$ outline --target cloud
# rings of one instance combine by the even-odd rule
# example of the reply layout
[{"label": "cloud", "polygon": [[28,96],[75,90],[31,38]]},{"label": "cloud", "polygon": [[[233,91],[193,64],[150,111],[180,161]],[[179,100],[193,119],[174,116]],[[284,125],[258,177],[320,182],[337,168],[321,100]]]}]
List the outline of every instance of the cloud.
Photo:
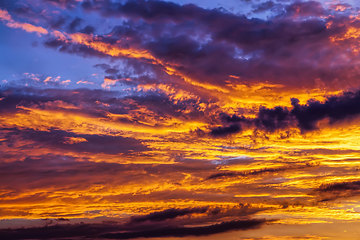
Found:
[{"label": "cloud", "polygon": [[89,237],[89,236],[93,237],[97,237],[98,234],[108,231],[112,231],[117,230],[117,227],[112,225],[98,224],[89,225],[87,224],[76,224],[72,225],[68,224],[61,224],[63,225],[48,226],[44,227],[12,229],[0,229],[0,235],[4,238],[9,240],[26,239],[45,239],[64,238],[68,238]]},{"label": "cloud", "polygon": [[358,105],[360,101],[360,91],[355,92],[346,92],[340,95],[332,96],[327,97],[323,102],[311,99],[307,101],[307,103],[303,105],[300,104],[298,99],[294,98],[291,99],[292,109],[285,107],[278,106],[273,108],[260,107],[255,118],[246,118],[242,116],[230,116],[223,114],[220,116],[225,124],[230,124],[232,125],[222,127],[212,128],[210,133],[215,136],[227,135],[239,132],[243,125],[249,127],[255,127],[269,132],[273,132],[280,129],[285,129],[291,127],[298,127],[303,132],[311,131],[318,129],[318,124],[320,120],[328,119],[330,125],[343,121],[352,119],[359,116],[360,112]]},{"label": "cloud", "polygon": [[[117,121],[142,125],[146,122],[153,125],[161,126],[161,124],[165,124],[167,119],[172,118],[177,118],[185,121],[189,120],[202,119],[207,116],[204,111],[210,112],[211,108],[216,108],[214,105],[208,108],[202,107],[208,105],[207,99],[200,99],[196,96],[182,94],[177,95],[176,92],[169,92],[168,87],[163,90],[154,88],[154,91],[140,90],[136,90],[125,95],[118,91],[82,89],[71,90],[54,88],[50,89],[18,88],[14,87],[0,91],[0,105],[1,107],[0,112],[4,117],[8,114],[33,109],[40,109],[47,111],[63,112],[67,114],[74,114],[94,118],[99,118],[111,120],[111,114],[118,116],[111,121]],[[136,111],[142,109],[140,112]]]},{"label": "cloud", "polygon": [[[138,0],[121,2],[105,1],[86,1],[76,4],[77,1],[47,1],[63,5],[81,4],[85,10],[97,12],[108,18],[118,17],[127,19],[126,24],[120,24],[108,33],[95,35],[91,32],[76,29],[81,32],[68,33],[63,29],[57,29],[68,37],[64,40],[51,32],[52,38],[47,39],[46,45],[64,51],[85,56],[105,57],[120,59],[135,59],[138,64],[150,64],[157,70],[152,70],[153,74],[159,71],[164,75],[155,77],[179,78],[191,85],[214,90],[228,91],[232,88],[223,78],[231,75],[240,77],[232,80],[233,86],[244,82],[253,83],[264,80],[275,83],[285,84],[290,88],[313,86],[314,81],[322,82],[329,87],[342,83],[351,84],[359,75],[353,60],[354,56],[348,53],[349,45],[339,41],[336,45],[331,39],[341,33],[352,20],[330,9],[325,9],[320,3],[313,1],[282,3],[285,13],[273,16],[266,20],[237,15],[217,9],[209,10],[191,4],[181,5],[171,2]],[[70,32],[75,31],[74,27],[79,25],[79,17],[71,21],[72,28]],[[175,32],[173,24],[177,25]],[[268,0],[267,4],[273,5]],[[84,25],[88,26],[85,19]]]},{"label": "cloud", "polygon": [[145,151],[149,149],[136,139],[119,136],[98,135],[90,134],[77,134],[70,132],[62,131],[64,130],[49,129],[49,131],[39,131],[28,129],[23,129],[21,130],[14,130],[7,133],[8,137],[9,137],[8,142],[17,137],[28,140],[34,141],[42,145],[66,150],[76,152],[98,153],[113,154],[137,152]]},{"label": "cloud", "polygon": [[70,9],[74,8],[78,5],[81,0],[43,0],[43,1],[54,5],[62,8],[66,8]]},{"label": "cloud", "polygon": [[101,236],[105,238],[118,239],[148,238],[153,237],[174,237],[197,236],[204,236],[209,235],[231,231],[238,230],[245,230],[257,228],[264,224],[266,220],[236,220],[234,221],[224,222],[212,225],[197,227],[178,227],[158,228],[158,229],[133,232],[117,233],[109,233]]},{"label": "cloud", "polygon": [[322,185],[319,189],[319,191],[328,192],[344,191],[348,191],[348,190],[352,191],[356,191],[360,190],[360,181],[356,181],[352,182],[347,182],[328,184]]},{"label": "cloud", "polygon": [[331,124],[344,120],[353,118],[358,116],[360,113],[359,103],[360,99],[360,91],[356,92],[346,92],[342,95],[338,96],[334,96],[328,97],[324,103],[314,100],[309,100],[306,105],[300,105],[296,99],[292,100],[293,109],[292,110],[292,115],[294,115],[298,122],[299,127],[304,130],[312,130],[316,128],[316,123],[321,120],[325,118],[329,119]]},{"label": "cloud", "polygon": [[[13,162],[1,162],[1,173],[4,180],[1,184],[3,188],[9,189],[17,189],[20,191],[23,189],[30,189],[33,187],[38,188],[36,187],[46,188],[50,186],[58,186],[63,189],[68,184],[73,183],[85,187],[93,184],[100,179],[105,179],[112,178],[112,174],[117,175],[125,174],[125,172],[134,170],[131,165],[111,163],[98,163],[86,161],[77,161],[78,159],[68,154],[59,155],[49,154],[32,157],[26,157]],[[82,179],[82,181],[74,181],[74,179]],[[12,180],[10,176],[17,177]],[[111,182],[115,182],[114,178]],[[131,181],[129,176],[128,180]]]},{"label": "cloud", "polygon": [[2,99],[0,102],[0,113],[5,114],[3,113],[8,113],[20,111],[22,110],[18,108],[17,107],[24,104],[25,105],[31,103],[36,103],[50,101],[54,98],[48,97],[50,96],[39,95],[35,96],[31,94],[25,93],[27,92],[20,89],[8,89],[10,90],[6,90],[0,91],[0,96]]},{"label": "cloud", "polygon": [[24,30],[27,32],[34,32],[38,34],[38,35],[47,34],[49,33],[45,28],[37,26],[27,23],[19,22],[14,20],[8,12],[8,11],[0,9],[0,20],[4,21],[7,26],[11,28],[19,28]]},{"label": "cloud", "polygon": [[115,86],[115,85],[118,81],[117,79],[113,79],[107,78],[105,76],[104,81],[101,85],[102,88],[106,89],[110,89],[110,87]]},{"label": "cloud", "polygon": [[[234,85],[246,82],[250,83],[264,80],[285,85],[290,88],[299,87],[307,87],[313,85],[315,80],[334,84],[339,81],[349,84],[359,74],[352,64],[353,55],[346,55],[346,63],[339,64],[339,53],[345,54],[348,45],[334,45],[330,38],[343,30],[336,27],[344,19],[329,10],[324,9],[319,3],[314,1],[291,3],[283,6],[286,13],[274,16],[267,20],[259,19],[252,19],[222,11],[218,9],[211,10],[192,5],[180,5],[172,2],[154,1],[138,1],[119,2],[107,1],[85,1],[81,3],[85,10],[97,12],[108,18],[118,17],[127,19],[126,24],[115,26],[110,33],[99,35],[86,34],[77,32],[69,35],[68,41],[59,41],[59,39],[49,39],[46,44],[64,51],[87,56],[107,56],[111,58],[131,58],[143,63],[150,64],[169,78],[177,76],[193,85],[211,89],[232,89],[229,85],[224,82],[224,77],[231,75],[241,77],[231,81]],[[333,27],[327,28],[329,22],[334,22]],[[177,27],[175,32],[173,27],[175,23]],[[325,19],[324,15],[332,16]],[[335,62],[337,67],[333,68]]]},{"label": "cloud", "polygon": [[271,168],[266,168],[253,170],[245,171],[226,171],[218,173],[213,174],[207,177],[206,180],[207,180],[220,179],[218,178],[225,179],[235,177],[241,177],[254,176],[263,174],[268,173],[274,173],[274,174],[285,171],[297,170],[316,166],[316,165],[309,163],[308,163],[304,165],[295,165],[286,166]]},{"label": "cloud", "polygon": [[288,124],[290,114],[287,108],[277,107],[270,109],[264,107],[260,107],[257,118],[255,121],[255,125],[260,128],[262,128],[268,131],[276,131],[274,130],[285,128],[289,126],[289,122]]},{"label": "cloud", "polygon": [[264,224],[272,222],[272,220],[260,219],[253,219],[249,217],[262,209],[253,208],[249,205],[239,204],[239,206],[233,207],[215,207],[206,206],[202,207],[169,209],[138,216],[133,216],[129,218],[115,219],[112,221],[105,221],[97,223],[74,223],[72,219],[56,218],[58,219],[46,219],[45,226],[41,227],[17,228],[0,229],[0,235],[9,239],[32,239],[75,238],[87,237],[88,238],[123,239],[163,237],[203,236],[238,230],[248,230],[261,227]]},{"label": "cloud", "polygon": [[208,209],[208,207],[196,207],[194,208],[174,209],[167,209],[163,211],[158,212],[154,212],[144,216],[132,217],[130,223],[138,223],[148,221],[162,221],[175,218],[181,216],[189,215],[195,213],[205,213]]},{"label": "cloud", "polygon": [[[235,14],[221,9],[206,9],[192,4],[182,5],[167,1],[98,1],[56,0],[32,1],[21,0],[24,9],[0,10],[0,20],[10,27],[38,33],[46,46],[69,54],[50,60],[48,70],[61,69],[74,76],[90,73],[82,66],[89,62],[95,68],[91,77],[69,77],[63,74],[27,75],[27,81],[13,80],[7,89],[0,89],[0,169],[1,181],[0,202],[6,207],[1,213],[9,218],[27,217],[32,218],[55,217],[78,218],[95,221],[102,216],[129,216],[115,224],[87,224],[52,226],[47,228],[0,230],[10,238],[38,237],[43,238],[121,238],[199,236],[262,226],[267,220],[254,220],[249,217],[262,210],[259,206],[286,206],[290,204],[305,206],[302,210],[269,209],[266,214],[285,217],[280,222],[299,221],[298,214],[307,222],[319,220],[327,210],[310,204],[319,195],[323,200],[357,195],[359,191],[357,182],[322,186],[314,195],[305,196],[304,192],[315,185],[314,176],[335,177],[326,175],[336,167],[340,175],[357,163],[358,153],[351,134],[339,135],[340,129],[314,131],[324,126],[335,127],[359,116],[360,92],[347,92],[337,95],[326,95],[356,84],[359,76],[358,57],[355,47],[359,37],[359,21],[351,10],[329,9],[314,1],[257,1],[248,15]],[[230,208],[239,200],[248,201],[258,207]],[[313,165],[300,164],[309,161],[319,161],[322,169],[310,170]],[[73,58],[68,69],[59,68],[58,62]],[[91,58],[76,66],[78,58],[70,54]],[[52,51],[36,46],[40,56]]]},{"label": "cloud", "polygon": [[228,126],[212,128],[210,134],[216,137],[225,136],[232,134],[237,133],[241,131],[241,129],[240,125],[236,124],[230,124],[232,125]]},{"label": "cloud", "polygon": [[349,182],[338,182],[327,184],[323,184],[317,189],[315,189],[314,193],[320,197],[321,201],[329,201],[334,200],[340,198],[346,198],[350,197],[357,196],[360,194],[360,181],[351,181]]},{"label": "cloud", "polygon": [[280,4],[278,4],[273,1],[265,1],[267,2],[263,2],[259,3],[252,7],[254,8],[253,11],[255,13],[259,13],[264,12],[269,10],[273,10],[275,8],[279,8],[283,6]]},{"label": "cloud", "polygon": [[[261,219],[253,220],[239,220],[231,221],[200,227],[176,227],[152,226],[154,230],[142,230],[140,227],[138,230],[126,231],[127,229],[123,225],[113,224],[64,224],[51,226],[31,228],[7,229],[0,229],[0,235],[8,240],[23,239],[43,239],[66,238],[82,238],[80,237],[93,238],[120,239],[146,238],[157,237],[173,237],[196,236],[203,236],[237,230],[245,230],[257,228],[264,224],[266,221]],[[122,233],[115,233],[119,231]]]},{"label": "cloud", "polygon": [[295,17],[311,17],[324,16],[326,12],[321,3],[316,1],[300,1],[292,3],[288,7],[287,5],[286,11],[288,15],[291,15]]}]

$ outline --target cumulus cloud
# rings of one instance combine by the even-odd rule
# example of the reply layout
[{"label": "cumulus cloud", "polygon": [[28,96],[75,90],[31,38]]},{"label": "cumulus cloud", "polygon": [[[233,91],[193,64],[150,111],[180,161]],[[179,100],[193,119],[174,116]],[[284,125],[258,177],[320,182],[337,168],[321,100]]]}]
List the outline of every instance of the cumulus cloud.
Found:
[{"label": "cumulus cloud", "polygon": [[[329,9],[324,9],[320,3],[313,1],[291,3],[283,6],[285,13],[274,16],[268,20],[258,19],[252,19],[216,9],[212,10],[201,8],[195,5],[180,5],[172,2],[152,1],[128,1],[121,3],[109,1],[85,1],[81,3],[85,10],[99,13],[103,16],[124,18],[128,19],[125,25],[116,25],[110,33],[97,35],[94,39],[91,34],[77,33],[70,35],[70,41],[62,41],[58,38],[48,39],[46,45],[64,51],[87,56],[118,58],[134,58],[152,64],[166,74],[179,76],[183,78],[190,78],[194,81],[228,88],[223,79],[229,75],[241,77],[237,80],[232,78],[232,84],[247,82],[256,82],[263,79],[270,82],[285,84],[289,87],[309,87],[316,81],[337,84],[339,80],[347,84],[353,81],[354,77],[360,76],[353,64],[354,55],[349,54],[339,62],[339,53],[344,54],[349,47],[345,44],[335,44],[331,41],[332,37],[344,31],[343,23],[352,21],[334,13]],[[173,31],[175,23],[177,31]],[[78,22],[75,18],[72,23]],[[331,17],[325,18],[329,13]],[[333,68],[335,62],[337,67]]]},{"label": "cumulus cloud", "polygon": [[359,116],[360,112],[358,105],[360,101],[360,91],[355,92],[346,92],[342,94],[334,96],[330,96],[324,101],[309,99],[306,104],[301,105],[298,99],[294,98],[291,99],[292,109],[285,107],[278,106],[273,108],[268,108],[261,106],[258,111],[256,118],[246,118],[242,116],[233,115],[231,117],[225,114],[220,116],[225,124],[230,124],[229,126],[219,127],[211,129],[211,134],[215,136],[229,135],[240,131],[242,122],[246,126],[253,126],[259,129],[271,132],[281,129],[285,129],[291,127],[298,127],[303,132],[305,132],[318,129],[318,122],[325,119],[329,119],[329,124],[334,124],[346,120],[350,120]]}]

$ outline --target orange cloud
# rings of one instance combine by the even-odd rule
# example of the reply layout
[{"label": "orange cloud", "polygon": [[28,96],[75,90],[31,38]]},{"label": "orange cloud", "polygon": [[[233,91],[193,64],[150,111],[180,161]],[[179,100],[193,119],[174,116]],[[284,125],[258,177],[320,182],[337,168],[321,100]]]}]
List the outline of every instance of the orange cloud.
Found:
[{"label": "orange cloud", "polygon": [[47,34],[49,33],[45,28],[37,26],[27,23],[18,22],[12,19],[11,15],[5,10],[1,10],[0,8],[0,19],[4,21],[8,27],[13,28],[18,28],[26,31],[27,32],[34,32],[38,34],[38,35]]},{"label": "orange cloud", "polygon": [[66,137],[66,141],[63,143],[70,144],[74,144],[83,142],[87,142],[87,139],[79,137]]},{"label": "orange cloud", "polygon": [[110,89],[111,86],[115,86],[115,85],[118,80],[114,79],[116,80],[113,79],[105,78],[103,83],[101,85],[102,88],[106,89]]},{"label": "orange cloud", "polygon": [[5,10],[0,9],[0,19],[4,21],[13,21],[12,18],[9,13]]}]

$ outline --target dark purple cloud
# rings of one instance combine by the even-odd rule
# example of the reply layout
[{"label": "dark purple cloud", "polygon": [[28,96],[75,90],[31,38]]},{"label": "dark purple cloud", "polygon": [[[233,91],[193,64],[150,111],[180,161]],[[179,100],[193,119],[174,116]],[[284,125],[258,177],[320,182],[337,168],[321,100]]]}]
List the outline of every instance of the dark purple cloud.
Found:
[{"label": "dark purple cloud", "polygon": [[257,118],[255,121],[255,125],[260,128],[264,129],[268,131],[276,131],[274,130],[285,128],[289,126],[289,119],[290,113],[288,109],[287,108],[279,107],[279,106],[272,109],[269,109],[264,107],[260,107]]},{"label": "dark purple cloud", "polygon": [[149,214],[144,216],[132,217],[130,223],[137,223],[149,221],[162,221],[175,218],[178,217],[188,215],[195,213],[204,213],[208,211],[208,207],[196,207],[194,208],[174,209],[167,209],[163,211],[155,212]]},{"label": "dark purple cloud", "polygon": [[326,11],[321,3],[316,1],[296,1],[285,8],[288,15],[291,15],[297,17],[313,17],[322,16],[327,13],[326,12]]},{"label": "dark purple cloud", "polygon": [[[72,224],[68,220],[63,218],[53,219],[45,219],[47,224],[43,227],[17,228],[0,229],[0,236],[6,239],[44,239],[65,238],[78,239],[76,238],[106,239],[131,239],[135,238],[172,237],[199,236],[203,236],[238,230],[248,230],[261,227],[262,225],[271,221],[263,219],[251,219],[249,217],[260,210],[244,204],[239,204],[239,206],[234,208],[210,207],[200,207],[177,209],[166,209],[162,211],[150,213],[142,216],[133,216],[128,219],[120,219],[117,221],[97,223],[97,224],[88,223]],[[191,215],[195,214],[193,213],[200,214],[195,217]],[[187,218],[177,218],[185,216]],[[203,226],[198,226],[200,222]]]},{"label": "dark purple cloud", "polygon": [[174,237],[197,236],[205,236],[220,233],[237,230],[245,230],[257,228],[264,224],[266,220],[233,220],[235,221],[224,222],[212,225],[199,227],[180,227],[158,228],[158,229],[133,232],[117,233],[109,233],[101,236],[105,238],[116,239],[127,239],[140,238],[163,237]]},{"label": "dark purple cloud", "polygon": [[[97,36],[98,40],[123,48],[145,49],[162,61],[174,65],[178,72],[197,80],[225,87],[224,79],[231,75],[239,76],[241,80],[232,79],[232,83],[255,82],[264,79],[270,82],[285,84],[289,87],[300,86],[306,87],[313,86],[316,78],[325,83],[334,83],[340,80],[347,84],[360,75],[350,59],[357,58],[349,53],[349,62],[338,64],[339,53],[344,54],[349,45],[334,45],[329,38],[346,30],[343,23],[351,21],[342,15],[324,9],[320,3],[312,1],[290,3],[284,5],[284,13],[272,17],[267,20],[251,18],[215,9],[211,10],[192,5],[181,5],[170,2],[137,0],[120,3],[111,1],[86,1],[81,4],[86,11],[98,12],[107,18],[118,17],[127,19],[125,24],[116,26],[108,33]],[[54,39],[49,39],[45,44],[60,50],[85,56],[103,57],[106,55],[91,48]],[[329,22],[333,22],[332,27],[327,27]],[[156,65],[158,71],[165,71]],[[326,20],[322,16],[331,16]],[[272,2],[267,2],[270,8]],[[124,57],[110,57],[119,59]],[[138,73],[144,72],[138,69]],[[335,61],[337,65],[333,68]]]},{"label": "dark purple cloud", "polygon": [[0,229],[0,238],[10,240],[33,239],[56,239],[65,238],[78,239],[86,237],[90,237],[93,239],[99,239],[98,235],[105,232],[109,232],[118,230],[118,226],[102,224],[76,224],[72,225],[68,224],[67,225],[63,224],[63,225],[48,226],[42,227],[29,228],[9,229]]},{"label": "dark purple cloud", "polygon": [[349,182],[340,182],[328,184],[323,184],[317,189],[315,189],[314,193],[319,196],[321,201],[330,201],[335,200],[339,198],[347,198],[355,196],[358,196],[360,193],[360,181],[351,181]]},{"label": "dark purple cloud", "polygon": [[[94,90],[86,89],[75,89],[71,90],[61,89],[46,89],[22,88],[11,88],[0,91],[0,98],[3,98],[0,102],[0,114],[15,113],[13,112],[25,111],[19,107],[29,107],[50,110],[61,111],[70,114],[84,114],[93,117],[108,118],[108,113],[120,114],[125,116],[132,111],[146,108],[148,112],[139,112],[136,116],[132,116],[132,123],[138,124],[149,118],[158,120],[159,125],[162,119],[174,117],[180,118],[185,120],[190,119],[200,119],[205,120],[209,119],[210,113],[216,109],[216,104],[204,110],[199,105],[203,103],[207,104],[211,101],[205,98],[200,99],[196,98],[189,98],[181,100],[172,99],[168,92],[156,91],[138,91],[130,92],[126,95],[117,91]],[[69,104],[77,107],[73,109],[63,108],[61,103]],[[130,121],[125,119],[120,121]],[[151,117],[148,113],[152,113]]]},{"label": "dark purple cloud", "polygon": [[324,119],[328,119],[330,124],[334,124],[342,121],[349,120],[359,116],[360,112],[360,91],[355,92],[346,92],[341,95],[334,96],[330,96],[323,102],[316,100],[309,99],[306,104],[302,105],[300,104],[298,99],[294,98],[291,99],[292,109],[285,107],[278,106],[270,109],[265,107],[260,107],[260,108],[255,119],[248,119],[234,115],[230,117],[224,113],[220,116],[224,123],[225,124],[231,124],[228,126],[213,128],[210,133],[215,136],[229,135],[233,133],[237,133],[241,129],[242,125],[249,127],[255,126],[256,128],[271,132],[281,129],[285,129],[291,127],[298,127],[303,132],[314,130],[318,128],[317,123]]},{"label": "dark purple cloud", "polygon": [[296,99],[292,99],[292,105],[294,106],[292,110],[292,115],[294,115],[298,122],[299,127],[304,130],[312,130],[316,128],[316,123],[321,120],[325,118],[329,119],[331,124],[356,117],[360,114],[360,91],[356,92],[347,92],[342,95],[329,97],[324,103],[314,100],[309,100],[306,105],[300,105]]},{"label": "dark purple cloud", "polygon": [[[94,153],[117,154],[123,153],[125,154],[150,150],[138,140],[132,138],[117,136],[87,134],[76,134],[71,132],[67,132],[62,130],[52,129],[48,131],[38,131],[29,129],[15,130],[17,129],[7,132],[7,144],[11,145],[13,141],[18,141],[20,139],[30,140],[35,142],[43,146],[61,149],[72,152]],[[80,142],[76,142],[77,138],[81,140]]]},{"label": "dark purple cloud", "polygon": [[220,179],[224,179],[236,177],[244,177],[255,176],[268,173],[277,173],[287,171],[302,169],[316,166],[313,164],[309,163],[304,165],[300,165],[293,164],[281,167],[273,168],[265,168],[256,170],[246,171],[240,171],[242,172],[236,171],[225,171],[217,173],[211,174],[213,175],[208,176],[206,180]]},{"label": "dark purple cloud", "polygon": [[140,228],[136,230],[127,231],[126,227],[116,224],[66,224],[42,227],[30,228],[8,229],[0,229],[0,237],[7,240],[28,239],[55,239],[64,238],[79,239],[83,238],[100,239],[126,239],[143,238],[166,237],[202,236],[210,235],[220,233],[237,230],[247,230],[257,228],[264,224],[267,221],[260,219],[252,220],[237,220],[199,227],[170,227],[156,226],[154,225],[152,230],[144,230]]},{"label": "dark purple cloud", "polygon": [[360,190],[360,181],[355,181],[353,182],[346,182],[329,184],[321,185],[319,189],[317,190],[324,192],[348,191],[356,191]]},{"label": "dark purple cloud", "polygon": [[232,134],[237,133],[241,131],[241,126],[238,124],[232,124],[228,126],[218,127],[212,128],[210,134],[216,137],[227,136]]},{"label": "dark purple cloud", "polygon": [[77,7],[79,3],[78,1],[74,0],[43,0],[43,1],[54,5],[59,7],[71,9]]}]

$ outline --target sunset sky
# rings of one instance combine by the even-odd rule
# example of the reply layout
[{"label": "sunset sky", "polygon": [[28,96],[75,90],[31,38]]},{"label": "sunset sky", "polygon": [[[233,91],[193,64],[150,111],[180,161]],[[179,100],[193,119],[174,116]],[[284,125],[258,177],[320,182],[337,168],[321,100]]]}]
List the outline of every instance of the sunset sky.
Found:
[{"label": "sunset sky", "polygon": [[191,0],[156,1],[144,0],[0,0],[0,239],[124,239],[279,240],[357,240],[360,235],[360,3],[356,0],[324,0],[308,1],[286,0]]}]

